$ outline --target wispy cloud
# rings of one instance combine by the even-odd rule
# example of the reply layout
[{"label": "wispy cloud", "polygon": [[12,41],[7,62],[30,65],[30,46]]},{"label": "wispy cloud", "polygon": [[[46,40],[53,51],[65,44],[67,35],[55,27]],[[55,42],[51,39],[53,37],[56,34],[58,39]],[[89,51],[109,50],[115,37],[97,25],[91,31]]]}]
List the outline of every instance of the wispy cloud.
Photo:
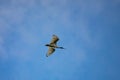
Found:
[{"label": "wispy cloud", "polygon": [[[12,59],[18,62],[12,69],[13,69],[12,74],[12,79],[14,78],[17,80],[20,76],[22,80],[31,78],[30,74],[32,74],[38,72],[43,69],[50,72],[54,73],[57,77],[61,78],[65,77],[63,76],[69,72],[70,76],[75,74],[71,71],[75,71],[77,72],[79,68],[82,64],[84,62],[88,59],[86,47],[90,49],[91,49],[91,47],[95,49],[99,47],[101,44],[101,40],[103,35],[102,30],[99,25],[99,23],[96,27],[96,23],[91,22],[97,20],[97,18],[101,17],[106,8],[106,3],[102,0],[90,0],[92,1],[86,0],[62,0],[64,1],[56,0],[10,0],[4,1],[6,0],[0,0],[0,62],[5,61]],[[61,44],[67,49],[60,52],[58,49],[55,54],[57,55],[61,55],[56,57],[54,54],[51,58],[50,58],[43,60],[43,64],[40,55],[45,55],[44,47],[44,42],[50,40],[52,34],[57,34],[60,38],[60,44]],[[115,0],[114,5],[119,4],[119,0]],[[37,60],[35,66],[34,65],[30,66],[29,65],[34,63],[31,63]],[[33,67],[37,68],[35,67],[42,67],[39,69],[40,70],[36,69],[34,71]],[[39,57],[41,61],[37,63]],[[57,59],[56,62],[53,58],[53,57]],[[44,70],[44,73],[39,73],[43,75],[45,72]],[[33,70],[28,70],[32,68]],[[30,71],[33,72],[33,73],[28,72]],[[22,73],[26,73],[25,75]],[[32,77],[36,77],[34,76],[32,75]],[[17,75],[17,77],[14,76]],[[62,73],[65,72],[64,74]],[[58,74],[63,74],[61,75]]]},{"label": "wispy cloud", "polygon": [[[6,48],[2,46],[6,43],[6,37],[10,36],[7,34],[12,34],[11,30],[12,31],[14,31],[16,35],[20,38],[18,39],[20,40],[13,43],[18,44],[19,41],[22,43],[26,43],[28,45],[33,45],[38,43],[40,39],[37,37],[42,36],[47,36],[55,33],[58,34],[64,38],[67,36],[72,40],[73,40],[73,37],[70,37],[70,35],[74,35],[77,40],[81,40],[88,46],[92,46],[94,47],[99,46],[100,39],[101,35],[101,31],[99,31],[96,27],[95,35],[91,33],[91,29],[90,22],[91,17],[95,17],[99,16],[104,9],[105,6],[104,1],[98,0],[99,1],[93,0],[92,1],[86,0],[88,1],[80,0],[74,0],[76,1],[68,0],[61,1],[49,0],[39,0],[41,1],[35,0],[18,0],[20,1],[14,0],[10,0],[8,4],[7,2],[1,2],[0,11],[0,44],[2,48],[1,52],[6,54],[8,53],[5,53]],[[14,53],[14,49],[12,47],[11,49]]]}]

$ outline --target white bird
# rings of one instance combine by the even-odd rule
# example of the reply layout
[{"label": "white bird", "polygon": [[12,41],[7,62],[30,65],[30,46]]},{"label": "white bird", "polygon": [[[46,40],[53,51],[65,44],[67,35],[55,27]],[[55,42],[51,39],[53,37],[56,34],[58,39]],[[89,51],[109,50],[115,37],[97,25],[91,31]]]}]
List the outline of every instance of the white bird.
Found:
[{"label": "white bird", "polygon": [[51,44],[47,44],[44,46],[48,46],[48,51],[46,55],[46,57],[50,56],[55,50],[55,48],[64,49],[63,47],[58,47],[57,45],[57,41],[60,39],[55,35],[53,35],[53,37],[50,43]]}]

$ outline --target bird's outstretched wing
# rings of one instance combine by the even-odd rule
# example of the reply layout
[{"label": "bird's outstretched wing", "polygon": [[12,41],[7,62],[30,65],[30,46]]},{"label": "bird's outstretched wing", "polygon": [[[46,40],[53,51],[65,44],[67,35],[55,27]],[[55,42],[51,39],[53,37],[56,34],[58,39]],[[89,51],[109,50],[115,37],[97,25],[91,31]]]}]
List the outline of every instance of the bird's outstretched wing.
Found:
[{"label": "bird's outstretched wing", "polygon": [[53,47],[49,47],[48,51],[46,55],[46,57],[50,56],[55,50]]},{"label": "bird's outstretched wing", "polygon": [[50,43],[51,44],[56,44],[59,39],[56,35],[53,35],[53,37]]}]

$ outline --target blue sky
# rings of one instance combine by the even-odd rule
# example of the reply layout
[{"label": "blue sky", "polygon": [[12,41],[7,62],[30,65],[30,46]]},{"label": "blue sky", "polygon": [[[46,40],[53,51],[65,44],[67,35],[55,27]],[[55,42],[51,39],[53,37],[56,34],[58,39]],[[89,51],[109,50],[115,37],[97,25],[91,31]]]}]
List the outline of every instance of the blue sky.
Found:
[{"label": "blue sky", "polygon": [[[120,80],[120,40],[120,0],[0,0],[0,80]],[[50,42],[53,34],[56,34],[61,39],[57,44],[66,48],[65,50],[57,50],[54,54],[49,57],[46,57],[46,53],[48,48],[43,45]]]}]

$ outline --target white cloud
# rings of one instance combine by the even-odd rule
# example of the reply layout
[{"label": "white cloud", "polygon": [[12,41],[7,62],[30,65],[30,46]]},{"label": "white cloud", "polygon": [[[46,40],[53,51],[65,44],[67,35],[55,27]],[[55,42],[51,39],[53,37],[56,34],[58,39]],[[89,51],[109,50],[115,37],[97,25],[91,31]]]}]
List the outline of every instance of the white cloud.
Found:
[{"label": "white cloud", "polygon": [[8,55],[5,48],[6,47],[5,44],[5,40],[6,36],[10,33],[8,32],[10,28],[8,24],[5,20],[0,19],[0,57],[1,59],[6,61],[8,59]]},{"label": "white cloud", "polygon": [[3,62],[8,60],[8,55],[5,49],[5,47],[2,47],[4,46],[0,44],[0,61]]},{"label": "white cloud", "polygon": [[[37,32],[36,33],[35,31],[38,31],[39,30],[41,34],[39,34],[45,36],[50,35],[56,33],[60,33],[61,30],[64,37],[65,33],[65,32],[69,34],[72,33],[76,35],[77,36],[76,38],[80,40],[81,39],[87,44],[89,44],[89,46],[94,45],[99,45],[98,36],[100,36],[99,32],[98,34],[97,34],[93,37],[91,33],[90,32],[90,27],[88,24],[88,16],[98,16],[104,8],[104,1],[98,0],[99,1],[93,0],[92,1],[86,0],[87,1],[81,0],[74,0],[76,1],[68,0],[59,1],[53,0],[39,0],[41,1],[35,0],[10,0],[12,1],[8,3],[6,2],[8,5],[2,6],[0,9],[0,45],[4,44],[5,42],[4,38],[8,36],[7,33],[12,30],[15,29],[16,33],[20,35],[18,36],[22,39],[20,40],[24,42],[27,44],[34,45],[32,44],[37,44],[39,41],[37,37],[38,37]],[[32,13],[33,9],[37,9],[36,13],[34,14],[32,14],[28,16],[29,13]],[[28,22],[30,26],[29,27],[25,26],[25,22],[27,21]],[[39,23],[37,24],[35,24],[31,21],[37,21],[37,19]],[[78,15],[73,14],[75,13],[74,11],[80,12],[78,14]],[[33,33],[33,29],[36,28],[36,30],[34,31],[35,33]],[[76,16],[75,20],[73,20],[73,17]],[[27,17],[25,16],[29,17],[29,20],[25,18]],[[18,28],[14,28],[15,25]],[[37,26],[42,25],[39,27]],[[61,24],[60,25],[60,26],[57,25]],[[30,16],[32,15],[32,17]],[[4,48],[3,50],[5,50]],[[38,27],[35,27],[36,26]],[[31,28],[32,27],[34,28]],[[28,28],[30,29],[27,29]]]}]

